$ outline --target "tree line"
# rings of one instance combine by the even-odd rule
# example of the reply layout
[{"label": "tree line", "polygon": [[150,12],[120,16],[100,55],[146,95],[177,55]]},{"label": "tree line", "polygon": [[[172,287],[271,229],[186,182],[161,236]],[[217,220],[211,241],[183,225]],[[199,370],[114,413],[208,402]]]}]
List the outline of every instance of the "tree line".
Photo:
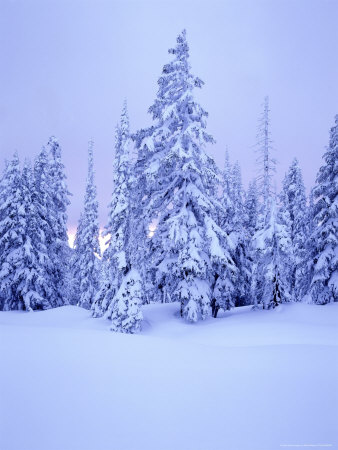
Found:
[{"label": "tree line", "polygon": [[153,302],[179,302],[181,316],[192,323],[236,306],[251,305],[255,308],[269,309],[289,301],[306,301],[321,305],[338,300],[338,114],[330,132],[329,143],[316,179],[316,183],[307,199],[300,166],[295,158],[286,174],[280,194],[276,194],[273,183],[276,162],[272,156],[268,97],[266,98],[259,124],[257,146],[259,175],[244,191],[239,163],[232,164],[227,152],[223,171],[219,169],[205,149],[215,141],[207,131],[207,113],[194,98],[195,89],[203,88],[203,81],[191,73],[185,30],[178,36],[175,48],[168,50],[173,59],[164,66],[158,82],[157,96],[149,111],[153,119],[152,126],[130,133],[127,106],[125,102],[115,135],[114,186],[105,233],[107,241],[106,249],[100,255],[97,191],[94,178],[93,155],[93,141],[88,145],[88,172],[83,211],[79,221],[73,250],[69,247],[67,239],[67,209],[69,198],[60,146],[53,136],[32,164],[26,162],[21,170],[17,153],[6,165],[0,184],[0,310],[20,309],[29,310],[51,308],[66,304],[75,304],[91,310],[93,317],[105,317],[111,320],[111,330],[132,333],[140,329],[142,319],[141,304]]}]

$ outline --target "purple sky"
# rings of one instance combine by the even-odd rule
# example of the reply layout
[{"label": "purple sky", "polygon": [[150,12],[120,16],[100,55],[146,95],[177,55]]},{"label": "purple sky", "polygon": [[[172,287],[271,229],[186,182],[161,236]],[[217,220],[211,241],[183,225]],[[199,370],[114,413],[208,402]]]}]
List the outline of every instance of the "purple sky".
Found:
[{"label": "purple sky", "polygon": [[22,158],[36,155],[51,134],[57,136],[62,146],[70,190],[73,194],[68,223],[73,227],[77,222],[82,206],[87,165],[87,142],[92,137],[95,142],[96,179],[99,193],[101,226],[105,224],[112,187],[112,171],[114,127],[119,117],[124,97],[128,99],[132,132],[152,122],[147,110],[152,103],[157,90],[156,82],[165,63],[169,61],[168,48],[173,46],[177,35],[183,28],[187,29],[193,73],[201,77],[206,83],[198,98],[209,113],[209,130],[218,142],[209,149],[219,164],[223,165],[225,148],[228,144],[232,161],[239,160],[245,185],[255,174],[254,149],[257,122],[264,96],[270,95],[272,134],[278,162],[278,185],[294,155],[300,160],[307,188],[313,184],[335,115],[338,111],[338,58],[337,53],[338,31],[338,4],[336,0],[206,1],[170,0],[138,1],[0,0],[0,55],[1,59],[0,82],[0,168],[16,148]]}]

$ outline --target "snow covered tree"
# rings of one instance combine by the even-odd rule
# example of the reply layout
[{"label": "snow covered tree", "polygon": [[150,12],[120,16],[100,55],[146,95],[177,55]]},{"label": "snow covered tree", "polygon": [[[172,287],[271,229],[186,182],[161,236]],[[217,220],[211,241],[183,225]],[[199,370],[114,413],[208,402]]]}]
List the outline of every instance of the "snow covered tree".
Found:
[{"label": "snow covered tree", "polygon": [[323,156],[324,164],[319,171],[316,180],[316,185],[314,189],[314,215],[315,227],[313,231],[312,241],[313,245],[312,254],[313,273],[310,290],[312,301],[317,304],[325,304],[331,302],[338,301],[338,115],[335,116],[335,125],[331,128],[329,146]]},{"label": "snow covered tree", "polygon": [[304,278],[306,275],[304,268],[304,263],[306,259],[307,220],[307,209],[305,189],[301,171],[297,159],[294,159],[283,181],[283,188],[280,196],[283,210],[284,209],[289,213],[291,226],[291,239],[293,252],[291,281],[291,285],[293,296],[295,300],[301,300],[305,294],[304,289]]},{"label": "snow covered tree", "polygon": [[226,150],[224,168],[222,172],[222,176],[221,185],[222,192],[221,201],[223,206],[224,212],[223,210],[224,216],[222,220],[221,218],[222,225],[228,234],[233,230],[234,215],[235,211],[233,201],[233,172],[232,167],[230,161],[229,152],[227,148]]},{"label": "snow covered tree", "polygon": [[22,189],[22,182],[19,164],[18,154],[15,153],[12,160],[7,162],[4,174],[1,181],[0,202],[0,277],[1,309],[5,310],[18,309],[24,309],[25,305],[22,299],[17,300],[16,296],[14,283],[16,255],[23,244],[24,228],[24,222],[21,217],[24,212],[22,209],[23,198]]},{"label": "snow covered tree", "polygon": [[[101,288],[106,294],[100,293],[97,298],[92,307],[93,315],[97,317],[105,314],[115,295],[121,282],[123,271],[127,269],[126,250],[129,230],[128,225],[128,217],[130,213],[129,204],[129,191],[128,180],[130,169],[130,157],[129,148],[130,144],[129,127],[129,122],[126,101],[122,111],[120,123],[116,128],[115,133],[114,181],[114,188],[111,202],[109,206],[109,214],[108,223],[104,234],[108,237],[106,250],[104,251],[103,258],[106,268],[109,274],[101,278],[102,283]],[[107,290],[107,276],[109,279],[109,290]]]},{"label": "snow covered tree", "polygon": [[247,285],[246,294],[248,296],[247,300],[247,304],[253,304],[258,286],[259,281],[257,279],[257,267],[256,255],[257,249],[255,249],[255,244],[253,237],[259,228],[258,224],[258,220],[260,208],[258,193],[257,189],[256,180],[249,183],[248,190],[245,195],[244,207],[245,211],[244,220],[244,227],[246,238],[246,253],[248,262],[247,266],[250,272]]},{"label": "snow covered tree", "polygon": [[40,219],[36,202],[38,200],[35,189],[33,176],[31,168],[26,164],[21,175],[19,167],[19,160],[16,153],[11,162],[7,165],[2,184],[0,203],[0,275],[1,309],[8,310],[18,309],[30,311],[34,309],[46,309],[51,307],[51,291],[46,271],[48,259],[44,233],[40,225]]},{"label": "snow covered tree", "polygon": [[129,122],[126,103],[125,102],[121,116],[120,125],[116,127],[115,146],[114,175],[114,189],[110,206],[109,218],[106,233],[109,237],[107,242],[108,246],[104,254],[104,259],[109,260],[111,264],[112,269],[116,268],[116,275],[126,267],[126,244],[128,237],[128,224],[129,204],[128,200],[129,196],[129,189],[128,182],[130,170],[130,141]]},{"label": "snow covered tree", "polygon": [[51,201],[50,207],[51,229],[53,233],[49,249],[50,255],[53,265],[53,282],[55,286],[58,297],[58,304],[63,304],[68,302],[67,293],[68,287],[66,282],[68,274],[70,270],[70,256],[67,231],[67,207],[70,203],[69,198],[69,194],[66,184],[66,176],[64,170],[64,166],[61,159],[61,148],[55,137],[51,137],[48,142],[47,146],[47,150],[49,157],[49,189]]},{"label": "snow covered tree", "polygon": [[299,292],[301,292],[301,300],[307,303],[312,303],[312,299],[310,289],[311,283],[314,273],[314,263],[316,250],[315,235],[316,224],[315,223],[315,215],[314,192],[314,188],[312,188],[310,192],[307,211],[306,218],[306,228],[307,236],[305,240],[305,258],[299,266],[299,271],[300,275],[304,275],[298,277],[299,281]]},{"label": "snow covered tree", "polygon": [[291,249],[290,226],[290,219],[287,211],[282,210],[278,212],[276,202],[272,199],[270,209],[266,215],[264,228],[257,231],[254,237],[254,246],[256,250],[254,271],[252,284],[254,291],[254,307],[257,307],[258,302],[262,303],[264,309],[270,309],[275,307],[282,303],[291,301],[290,288],[290,277],[291,273],[290,258]]},{"label": "snow covered tree", "polygon": [[107,260],[102,259],[100,269],[98,275],[98,289],[95,295],[94,300],[91,307],[92,313],[93,318],[102,317],[104,311],[106,311],[112,300],[114,295],[115,291],[112,287],[114,281],[111,276],[111,272],[109,264]]},{"label": "snow covered tree", "polygon": [[273,194],[273,188],[272,183],[273,175],[276,170],[276,160],[271,156],[272,148],[272,144],[270,126],[269,96],[266,96],[264,102],[264,108],[261,116],[259,120],[257,139],[257,150],[258,155],[257,162],[259,172],[257,178],[259,191],[263,201],[263,209],[269,208],[269,202]]},{"label": "snow covered tree", "polygon": [[139,272],[135,269],[132,268],[123,276],[121,284],[113,300],[114,307],[112,308],[111,319],[112,323],[111,330],[124,333],[135,333],[140,330],[143,317],[140,307],[142,303],[142,291],[143,293],[142,282]]},{"label": "snow covered tree", "polygon": [[190,73],[189,50],[185,30],[178,36],[176,48],[168,50],[173,56],[173,60],[164,66],[158,82],[158,92],[155,102],[149,109],[154,121],[154,126],[137,134],[136,140],[139,151],[139,164],[144,167],[145,191],[145,215],[148,225],[155,219],[157,224],[152,238],[148,240],[150,257],[155,270],[158,293],[157,297],[169,297],[173,301],[181,301],[181,313],[188,321],[195,321],[208,316],[211,302],[211,288],[218,270],[225,272],[224,267],[235,273],[236,269],[228,250],[228,236],[217,224],[215,186],[218,181],[218,171],[213,160],[205,153],[205,145],[214,140],[206,131],[206,120],[207,114],[194,99],[193,92],[195,88],[201,88],[204,82]]},{"label": "snow covered tree", "polygon": [[232,302],[234,306],[242,306],[250,302],[250,280],[251,272],[249,256],[249,237],[246,229],[244,225],[246,221],[246,210],[244,206],[244,195],[240,167],[238,161],[233,165],[230,164],[229,154],[227,150],[222,180],[222,191],[223,217],[220,222],[221,227],[226,231],[229,237],[229,250],[232,258],[237,268],[237,274],[235,283],[228,284],[228,292],[232,284],[232,293],[231,291]]},{"label": "snow covered tree", "polygon": [[13,280],[16,288],[16,297],[22,299],[25,305],[25,310],[40,309],[47,309],[53,306],[51,303],[51,292],[50,281],[46,270],[49,260],[44,233],[42,229],[37,206],[38,199],[35,189],[32,170],[30,166],[26,164],[23,169],[22,176],[22,186],[23,198],[22,211],[26,212],[21,216],[23,221],[25,221],[23,243],[20,250],[17,254],[15,275]]},{"label": "snow covered tree", "polygon": [[78,287],[78,305],[89,310],[94,300],[94,297],[98,288],[98,277],[96,259],[96,255],[100,256],[99,235],[98,212],[98,207],[96,187],[94,180],[93,153],[93,142],[90,141],[88,147],[88,172],[84,202],[84,210],[81,215],[76,235],[72,263],[72,270],[74,282]]},{"label": "snow covered tree", "polygon": [[143,301],[143,282],[141,278],[137,253],[136,224],[140,217],[135,217],[135,207],[134,188],[131,173],[130,148],[132,144],[129,129],[129,124],[126,101],[123,107],[120,124],[116,132],[115,158],[114,169],[114,188],[107,231],[109,235],[108,246],[103,256],[105,265],[101,280],[101,287],[92,308],[95,317],[102,315],[112,321],[112,330],[124,333],[135,333],[140,329],[142,318],[141,306]]},{"label": "snow covered tree", "polygon": [[48,259],[45,264],[46,275],[50,288],[49,298],[53,307],[60,306],[64,303],[58,294],[54,272],[55,257],[53,258],[54,235],[54,231],[53,227],[54,221],[50,173],[50,160],[47,150],[44,146],[34,162],[34,167],[33,172],[34,176],[35,196],[35,200],[39,221],[40,227],[43,233]]},{"label": "snow covered tree", "polygon": [[232,200],[234,212],[233,215],[233,229],[230,237],[235,246],[233,257],[233,259],[238,269],[238,274],[235,292],[235,306],[242,306],[250,303],[250,289],[251,267],[249,256],[249,250],[250,238],[247,229],[245,228],[246,218],[246,210],[244,206],[244,194],[242,185],[241,170],[237,160],[232,169]]},{"label": "snow covered tree", "polygon": [[244,205],[245,209],[245,220],[244,224],[245,228],[251,238],[257,230],[257,225],[259,208],[259,204],[257,188],[256,179],[255,181],[250,182],[245,197]]}]

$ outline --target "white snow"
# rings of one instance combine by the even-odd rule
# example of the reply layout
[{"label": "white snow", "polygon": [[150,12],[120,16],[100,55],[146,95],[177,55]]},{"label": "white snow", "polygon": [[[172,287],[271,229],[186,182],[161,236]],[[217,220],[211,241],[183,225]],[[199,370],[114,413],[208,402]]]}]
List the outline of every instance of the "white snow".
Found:
[{"label": "white snow", "polygon": [[337,358],[338,332],[338,304],[318,305],[295,304],[283,305],[272,311],[252,311],[250,307],[237,308],[220,316],[191,325],[178,318],[179,304],[156,304],[143,307],[144,320],[142,334],[124,335],[109,331],[110,322],[103,319],[92,319],[88,311],[72,306],[32,313],[14,312],[0,312],[0,450],[274,450],[286,445],[338,444]]}]

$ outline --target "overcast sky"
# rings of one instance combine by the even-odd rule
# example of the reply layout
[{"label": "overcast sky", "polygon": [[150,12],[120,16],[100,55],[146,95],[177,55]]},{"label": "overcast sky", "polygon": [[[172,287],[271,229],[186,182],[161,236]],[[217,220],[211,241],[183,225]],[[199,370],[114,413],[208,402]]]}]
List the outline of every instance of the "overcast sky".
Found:
[{"label": "overcast sky", "polygon": [[106,223],[107,209],[112,189],[112,172],[114,127],[119,118],[124,96],[128,101],[132,132],[151,123],[151,119],[147,111],[155,97],[162,66],[170,60],[167,50],[174,45],[177,34],[186,27],[190,48],[192,71],[206,82],[205,87],[198,94],[198,99],[209,114],[208,128],[218,142],[209,149],[219,165],[223,165],[225,149],[228,144],[232,161],[239,160],[245,185],[255,174],[254,149],[257,122],[264,96],[270,96],[272,138],[279,163],[276,177],[278,185],[294,156],[300,160],[307,188],[313,184],[338,106],[338,0],[205,1],[189,0],[90,1],[0,0],[0,137],[1,169],[5,160],[17,149],[22,160],[37,154],[50,135],[55,135],[62,145],[72,203],[69,209],[69,225],[75,227],[82,205],[87,165],[87,141],[94,138],[96,177],[99,196],[101,226]]}]

